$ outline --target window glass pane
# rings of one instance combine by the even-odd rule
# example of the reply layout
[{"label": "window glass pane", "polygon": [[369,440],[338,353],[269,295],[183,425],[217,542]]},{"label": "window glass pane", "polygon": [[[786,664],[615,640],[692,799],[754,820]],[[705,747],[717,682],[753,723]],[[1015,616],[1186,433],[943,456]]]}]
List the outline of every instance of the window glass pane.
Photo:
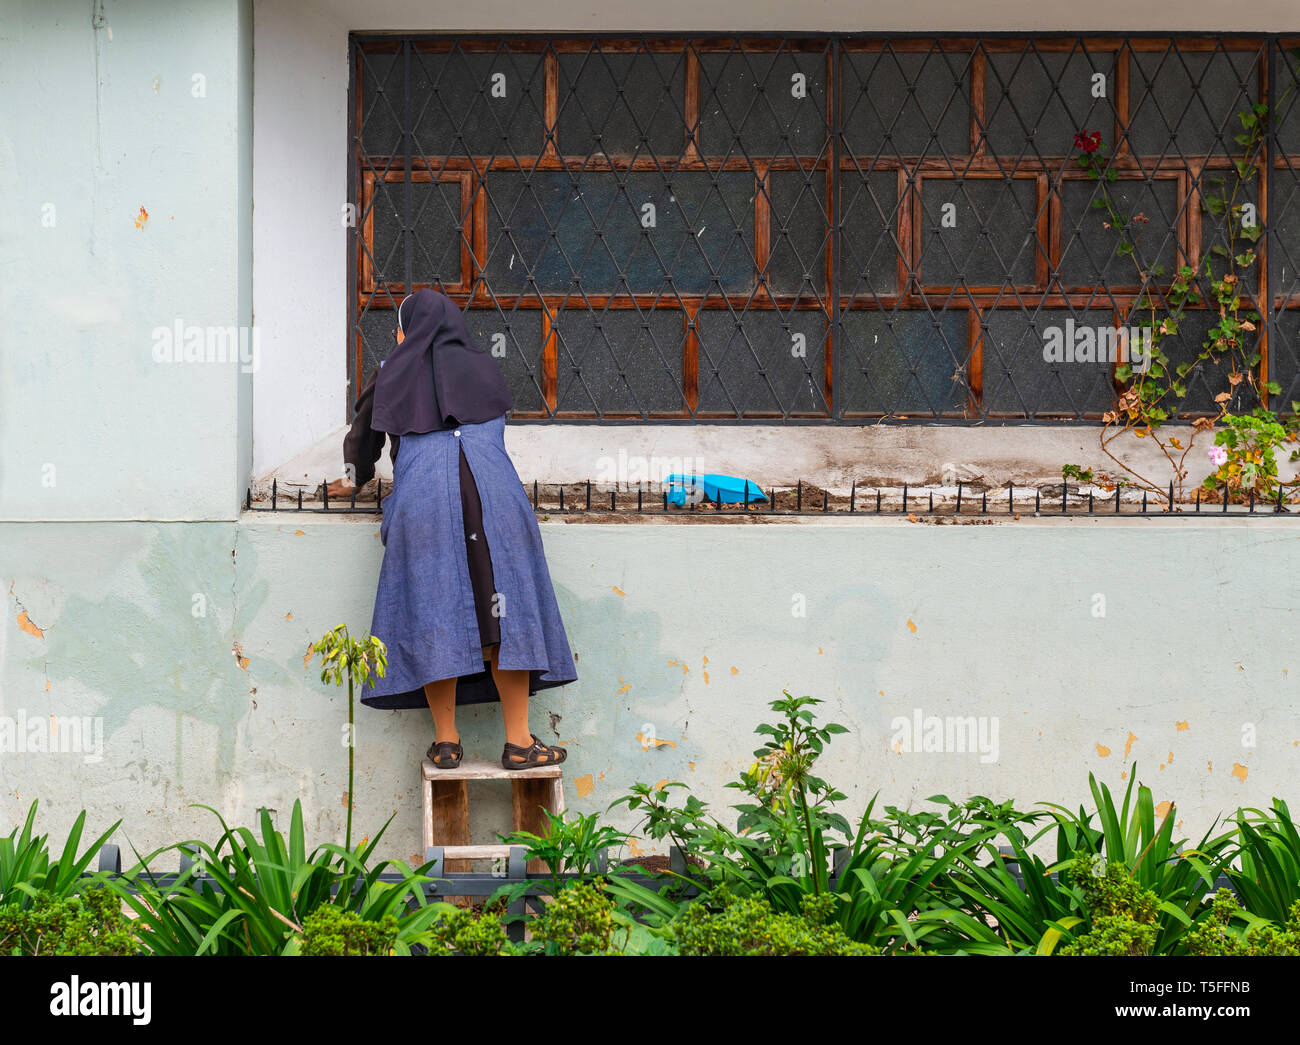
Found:
[{"label": "window glass pane", "polygon": [[993,286],[1034,284],[1037,256],[1046,252],[1037,240],[1036,227],[1038,213],[1036,185],[1034,179],[970,178],[954,179],[924,178],[921,197],[922,225],[920,273],[926,286]]},{"label": "window glass pane", "polygon": [[502,310],[494,308],[469,308],[464,311],[467,327],[477,343],[492,354],[505,374],[516,412],[543,411],[545,406],[542,390],[543,380],[541,367],[542,345],[542,313],[535,309]]},{"label": "window glass pane", "polygon": [[841,264],[840,273],[841,293],[846,296],[889,294],[897,291],[899,246],[897,238],[899,225],[898,214],[899,208],[898,177],[895,171],[863,172],[844,172],[841,193]]},{"label": "window glass pane", "polygon": [[895,414],[939,416],[967,411],[969,399],[969,355],[968,312],[954,309],[946,311],[904,311],[852,310],[842,313],[841,363],[837,370],[837,407],[848,413]]},{"label": "window glass pane", "polygon": [[1275,147],[1278,152],[1293,155],[1300,155],[1300,91],[1294,88],[1287,92],[1287,85],[1300,80],[1300,59],[1291,47],[1279,47],[1274,49],[1270,60],[1273,64],[1276,88],[1279,96],[1269,116],[1269,124],[1275,136]]},{"label": "window glass pane", "polygon": [[701,310],[697,317],[699,352],[699,411],[735,415],[777,412],[825,412],[825,347],[826,317],[820,310],[789,310],[753,309],[733,315],[729,310]]},{"label": "window glass pane", "polygon": [[1079,344],[1078,331],[1085,326],[1094,332],[1115,329],[1115,315],[1109,310],[1039,310],[999,309],[983,314],[983,400],[986,413],[1024,415],[1047,414],[1077,418],[1086,413],[1099,414],[1114,407],[1115,399],[1112,383],[1113,363],[1094,360],[1060,361],[1046,358],[1049,339],[1057,334],[1064,343]]},{"label": "window glass pane", "polygon": [[477,155],[515,156],[523,160],[540,154],[545,139],[543,62],[540,54],[503,50],[493,53],[465,53],[458,48],[445,53],[414,52],[411,57],[411,92],[414,129],[413,152],[417,155],[454,156]]},{"label": "window glass pane", "polygon": [[826,117],[826,55],[820,52],[776,54],[739,50],[728,53],[704,53],[700,55],[700,102],[699,135],[701,152],[709,156],[761,157],[773,155],[820,156],[829,152],[829,138]]},{"label": "window glass pane", "polygon": [[744,292],[754,285],[753,224],[754,177],[749,172],[678,172],[670,173],[590,171],[586,172],[492,172],[488,174],[488,239],[487,278],[493,289],[516,292],[528,289],[528,275],[535,276],[539,292],[671,294],[672,285],[683,293],[701,293],[715,286],[725,292]]},{"label": "window glass pane", "polygon": [[1279,413],[1293,413],[1292,403],[1300,400],[1300,310],[1282,310],[1269,338],[1269,379],[1281,385],[1281,394],[1270,396],[1269,407]]},{"label": "window glass pane", "polygon": [[[413,254],[413,283],[461,284],[462,279],[461,265],[462,225],[460,182],[415,182],[410,183],[412,227],[414,231]],[[375,185],[371,217],[373,229],[373,251],[376,282],[405,282],[405,244],[402,228],[406,205],[406,183],[379,180]]]},{"label": "window glass pane", "polygon": [[682,346],[684,335],[684,315],[680,311],[623,309],[596,310],[564,309],[557,314],[557,410],[562,411],[620,413],[661,412],[683,413],[686,408],[682,382]]},{"label": "window glass pane", "polygon": [[1044,51],[1030,43],[1022,52],[989,53],[986,76],[986,139],[988,148],[1003,160],[1012,161],[1021,156],[1070,156],[1074,151],[1074,136],[1079,132],[1100,131],[1110,150],[1114,149],[1115,56],[1113,52],[1080,50],[1067,54]]},{"label": "window glass pane", "polygon": [[[1217,360],[1206,360],[1195,365],[1195,369],[1186,377],[1187,395],[1180,400],[1171,396],[1166,408],[1185,416],[1191,414],[1217,414],[1219,409],[1213,398],[1224,391],[1233,394],[1227,408],[1233,413],[1250,412],[1259,402],[1248,381],[1243,381],[1234,388],[1230,385],[1228,374],[1232,368],[1229,359],[1225,356]],[[1201,351],[1203,343],[1211,338],[1209,332],[1218,322],[1218,314],[1202,309],[1188,309],[1179,317],[1177,333],[1163,339],[1161,344],[1173,370],[1181,363],[1193,363]],[[1257,350],[1257,343],[1254,339],[1245,351],[1249,354]]]},{"label": "window glass pane", "polygon": [[662,159],[676,159],[685,148],[686,128],[684,117],[685,54],[644,52],[631,54],[603,51],[596,44],[591,51],[558,54],[559,84],[557,136],[560,153],[586,156],[602,153],[609,155],[652,154]]},{"label": "window glass pane", "polygon": [[[1200,206],[1202,273],[1207,261],[1214,279],[1229,273],[1237,275],[1239,287],[1246,293],[1255,293],[1259,285],[1260,263],[1244,264],[1235,260],[1262,243],[1262,236],[1253,241],[1242,222],[1250,218],[1257,234],[1264,224],[1259,209],[1259,188],[1256,178],[1240,179],[1235,171],[1207,171],[1203,172],[1200,183],[1202,195]],[[1202,278],[1202,293],[1211,294],[1210,279]]]},{"label": "window glass pane", "polygon": [[822,296],[826,293],[826,247],[830,239],[829,209],[826,200],[826,172],[818,170],[804,171],[774,171],[769,171],[768,184],[770,215],[770,254],[767,272],[770,288],[777,294],[806,294]]},{"label": "window glass pane", "polygon": [[1269,270],[1269,288],[1274,295],[1300,294],[1300,161],[1297,167],[1271,171],[1270,180],[1267,232],[1262,242],[1267,249]]},{"label": "window glass pane", "polygon": [[1233,138],[1242,129],[1236,114],[1258,100],[1257,52],[1199,52],[1177,49],[1135,53],[1130,91],[1130,121],[1127,141],[1135,154],[1152,157],[1240,152]]},{"label": "window glass pane", "polygon": [[[1061,257],[1058,279],[1063,288],[1090,287],[1100,284],[1116,287],[1137,287],[1143,283],[1141,272],[1163,265],[1165,276],[1158,281],[1166,285],[1180,262],[1177,246],[1177,224],[1185,212],[1179,202],[1176,181],[1169,179],[1153,181],[1122,179],[1107,183],[1084,179],[1066,179],[1060,186],[1062,222]],[[1119,230],[1104,204],[1106,197],[1127,224]],[[1131,243],[1134,252],[1127,254],[1122,248]]]},{"label": "window glass pane", "polygon": [[877,52],[845,52],[843,58],[843,138],[847,151],[864,167],[875,157],[967,154],[970,150],[970,53],[938,50],[911,52],[888,49]]},{"label": "window glass pane", "polygon": [[396,312],[394,308],[383,308],[378,306],[387,303],[387,298],[376,297],[365,309],[359,311],[351,345],[356,346],[356,339],[360,340],[362,370],[361,385],[357,385],[350,354],[348,362],[349,388],[348,411],[351,418],[353,405],[361,388],[381,361],[387,358],[396,345],[394,331],[396,327]]}]

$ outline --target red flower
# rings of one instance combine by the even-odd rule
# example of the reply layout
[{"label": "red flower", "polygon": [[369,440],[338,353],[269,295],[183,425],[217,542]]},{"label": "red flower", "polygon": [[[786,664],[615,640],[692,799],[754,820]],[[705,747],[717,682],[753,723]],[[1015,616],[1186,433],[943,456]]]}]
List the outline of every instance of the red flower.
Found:
[{"label": "red flower", "polygon": [[1093,153],[1097,151],[1102,144],[1102,136],[1100,132],[1084,132],[1075,135],[1074,142],[1076,147],[1087,153]]}]

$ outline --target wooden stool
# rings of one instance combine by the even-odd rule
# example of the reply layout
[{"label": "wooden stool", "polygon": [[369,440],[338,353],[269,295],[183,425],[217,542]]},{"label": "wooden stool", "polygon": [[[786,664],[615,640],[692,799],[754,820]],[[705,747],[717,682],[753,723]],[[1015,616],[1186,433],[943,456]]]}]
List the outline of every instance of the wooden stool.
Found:
[{"label": "wooden stool", "polygon": [[[468,783],[472,781],[509,779],[512,784],[513,830],[545,835],[549,826],[542,810],[557,814],[565,811],[562,764],[540,766],[524,770],[507,770],[498,762],[479,759],[464,759],[455,769],[439,769],[427,758],[421,761],[421,782],[423,798],[423,852],[431,846],[443,846],[447,872],[471,871],[470,859],[507,858],[510,847],[502,844],[470,845]],[[527,862],[529,871],[546,870],[540,859]]]}]

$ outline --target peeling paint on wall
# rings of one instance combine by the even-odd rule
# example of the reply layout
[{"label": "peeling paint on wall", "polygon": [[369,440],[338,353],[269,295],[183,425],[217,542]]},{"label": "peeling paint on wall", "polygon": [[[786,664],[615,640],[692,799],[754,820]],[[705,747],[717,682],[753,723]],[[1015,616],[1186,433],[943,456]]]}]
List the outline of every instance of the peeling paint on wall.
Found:
[{"label": "peeling paint on wall", "polygon": [[17,617],[17,622],[20,629],[24,632],[38,638],[44,638],[44,631],[33,623],[30,619],[26,610],[22,610]]}]

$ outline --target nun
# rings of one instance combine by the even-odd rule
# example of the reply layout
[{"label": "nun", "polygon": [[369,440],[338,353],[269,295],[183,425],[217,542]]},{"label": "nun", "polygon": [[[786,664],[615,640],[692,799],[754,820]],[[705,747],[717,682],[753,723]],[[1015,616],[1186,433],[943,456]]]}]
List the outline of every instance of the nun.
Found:
[{"label": "nun", "polygon": [[546,744],[529,729],[529,697],[540,690],[565,685],[577,679],[574,660],[558,608],[534,511],[504,444],[505,415],[514,405],[499,365],[474,340],[456,303],[430,288],[407,295],[397,310],[396,346],[363,386],[343,448],[351,479],[330,483],[330,495],[345,494],[371,480],[387,434],[394,471],[393,490],[383,498],[380,537],[384,549],[370,632],[387,644],[388,671],[362,688],[361,703],[377,709],[430,708],[436,732],[427,757],[439,769],[456,768],[464,757],[454,713],[458,705],[500,701],[506,730],[501,765],[516,770],[565,761],[565,748]]}]

